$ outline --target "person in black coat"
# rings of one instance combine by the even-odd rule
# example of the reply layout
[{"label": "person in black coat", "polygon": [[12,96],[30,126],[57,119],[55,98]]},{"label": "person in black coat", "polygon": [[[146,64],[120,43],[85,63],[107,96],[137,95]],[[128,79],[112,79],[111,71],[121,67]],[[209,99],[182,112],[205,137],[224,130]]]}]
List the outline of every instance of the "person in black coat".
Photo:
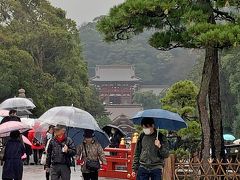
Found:
[{"label": "person in black coat", "polygon": [[21,122],[21,120],[17,115],[17,111],[13,109],[9,111],[9,116],[4,117],[1,122],[0,124],[2,124],[9,121],[16,121]]},{"label": "person in black coat", "polygon": [[[121,137],[117,129],[113,128],[111,130],[110,139],[110,143],[109,147],[114,148],[119,148],[120,143],[121,139]],[[110,152],[111,157],[112,156],[116,156],[118,154],[115,152]]]},{"label": "person in black coat", "polygon": [[20,140],[20,132],[18,131],[14,131],[10,133],[10,140],[7,142],[3,158],[4,162],[2,174],[2,179],[5,180],[22,180],[23,170],[23,162],[21,158],[24,154],[25,153],[25,149],[21,141]]}]

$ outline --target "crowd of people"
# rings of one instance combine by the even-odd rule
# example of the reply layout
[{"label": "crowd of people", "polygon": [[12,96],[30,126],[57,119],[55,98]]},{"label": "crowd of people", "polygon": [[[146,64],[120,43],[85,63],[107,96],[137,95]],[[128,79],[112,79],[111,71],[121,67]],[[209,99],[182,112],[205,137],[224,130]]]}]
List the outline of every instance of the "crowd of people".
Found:
[{"label": "crowd of people", "polygon": [[[67,127],[59,124],[58,125],[49,127],[44,136],[40,130],[39,132],[30,130],[28,133],[28,139],[34,144],[30,148],[25,144],[23,142],[19,131],[12,131],[9,138],[5,138],[5,147],[3,160],[4,162],[2,176],[2,180],[21,180],[23,176],[23,168],[24,160],[28,165],[29,161],[29,155],[32,148],[34,159],[35,164],[42,163],[46,172],[46,180],[71,180],[71,168],[76,164],[81,166],[82,175],[84,180],[98,180],[98,173],[100,169],[107,170],[107,161],[102,147],[94,136],[94,131],[86,128],[83,135],[84,138],[82,143],[76,146],[72,139],[66,135]],[[163,164],[164,158],[168,157],[169,150],[168,143],[164,135],[157,131],[154,125],[154,120],[151,118],[143,118],[142,123],[143,132],[139,137],[136,146],[133,165],[133,171],[132,176],[136,176],[137,180],[161,180]],[[110,136],[110,147],[118,148],[120,143],[121,138],[115,129],[112,129]],[[15,111],[10,111],[10,116],[5,119],[4,122],[11,121],[20,121],[16,116]],[[117,154],[112,154],[110,155],[114,156]]]}]

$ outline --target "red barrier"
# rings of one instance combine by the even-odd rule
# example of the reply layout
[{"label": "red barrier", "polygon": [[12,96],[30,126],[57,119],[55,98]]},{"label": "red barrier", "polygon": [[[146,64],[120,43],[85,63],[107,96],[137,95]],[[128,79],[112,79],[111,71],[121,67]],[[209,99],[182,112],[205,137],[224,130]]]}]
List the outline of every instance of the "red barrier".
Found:
[{"label": "red barrier", "polygon": [[[115,152],[118,154],[115,156],[106,156],[108,168],[107,171],[100,170],[99,175],[101,177],[112,178],[127,179],[131,180],[135,180],[136,178],[132,176],[132,166],[134,153],[135,147],[135,143],[132,143],[131,145],[131,149],[126,149],[126,146],[124,145],[120,145],[120,148],[107,148],[103,151],[108,152]],[[122,169],[121,170],[116,167],[122,167]]]}]

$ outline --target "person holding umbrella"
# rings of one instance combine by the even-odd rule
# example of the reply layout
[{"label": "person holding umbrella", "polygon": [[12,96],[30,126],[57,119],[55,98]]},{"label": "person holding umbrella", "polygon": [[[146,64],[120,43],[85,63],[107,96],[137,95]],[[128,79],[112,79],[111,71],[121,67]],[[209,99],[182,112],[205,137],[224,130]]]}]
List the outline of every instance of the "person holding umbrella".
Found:
[{"label": "person holding umbrella", "polygon": [[3,166],[2,177],[3,180],[22,180],[23,170],[23,165],[22,156],[24,155],[25,151],[25,149],[22,142],[20,140],[20,132],[18,131],[12,131],[10,134],[10,140],[7,142],[4,154],[4,158],[3,159],[5,162]]},{"label": "person holding umbrella", "polygon": [[[107,125],[102,128],[104,132],[105,131],[108,134],[110,142],[109,147],[112,148],[119,148],[120,143],[122,138],[126,136],[126,134],[118,127],[114,125],[110,124]],[[111,157],[112,156],[116,156],[118,154],[115,152],[110,152]]]},{"label": "person holding umbrella", "polygon": [[100,161],[101,161],[103,165],[102,164],[102,169],[105,170],[107,169],[107,164],[105,156],[103,149],[99,143],[95,140],[93,139],[94,135],[94,131],[89,129],[86,129],[84,132],[84,142],[77,147],[77,165],[82,165],[82,171],[83,179],[86,180],[98,180],[98,171],[101,169],[99,160]]},{"label": "person holding umbrella", "polygon": [[169,153],[169,148],[167,139],[165,138],[163,134],[158,132],[155,127],[154,124],[154,118],[146,117],[142,118],[141,125],[143,129],[143,133],[139,136],[136,146],[134,157],[133,166],[132,165],[133,171],[132,175],[135,176],[137,173],[137,180],[149,180],[151,177],[151,180],[161,180],[162,178],[162,171],[164,159],[168,157]]},{"label": "person holding umbrella", "polygon": [[65,131],[66,133],[66,126],[58,124],[54,127],[54,138],[51,139],[48,146],[47,151],[46,165],[45,166],[46,171],[50,171],[48,170],[50,169],[51,180],[61,180],[59,179],[66,180],[70,180],[71,172],[70,168],[72,164],[72,159],[74,155],[75,157],[76,151],[76,149],[74,143],[71,138],[67,137]]},{"label": "person holding umbrella", "polygon": [[[53,138],[54,128],[54,126],[52,125],[50,125],[46,134],[45,148],[45,152],[44,153],[46,154],[48,147],[49,144],[51,139]],[[50,172],[48,171],[46,171],[46,180],[49,180],[50,176]]]}]

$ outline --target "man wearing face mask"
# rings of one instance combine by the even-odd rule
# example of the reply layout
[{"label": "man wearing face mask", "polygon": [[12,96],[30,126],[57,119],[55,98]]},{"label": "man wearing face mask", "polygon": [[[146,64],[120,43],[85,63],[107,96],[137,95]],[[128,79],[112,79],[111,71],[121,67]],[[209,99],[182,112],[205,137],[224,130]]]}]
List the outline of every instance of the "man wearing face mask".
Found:
[{"label": "man wearing face mask", "polygon": [[164,160],[164,159],[168,157],[169,153],[169,149],[168,142],[166,138],[162,133],[158,133],[155,127],[154,126],[154,122],[153,118],[143,118],[141,123],[142,129],[143,127],[143,132],[139,137],[137,142],[134,156],[133,169],[133,175],[134,177],[137,173],[137,180],[149,180],[151,177],[151,180],[162,180],[162,171]]}]

